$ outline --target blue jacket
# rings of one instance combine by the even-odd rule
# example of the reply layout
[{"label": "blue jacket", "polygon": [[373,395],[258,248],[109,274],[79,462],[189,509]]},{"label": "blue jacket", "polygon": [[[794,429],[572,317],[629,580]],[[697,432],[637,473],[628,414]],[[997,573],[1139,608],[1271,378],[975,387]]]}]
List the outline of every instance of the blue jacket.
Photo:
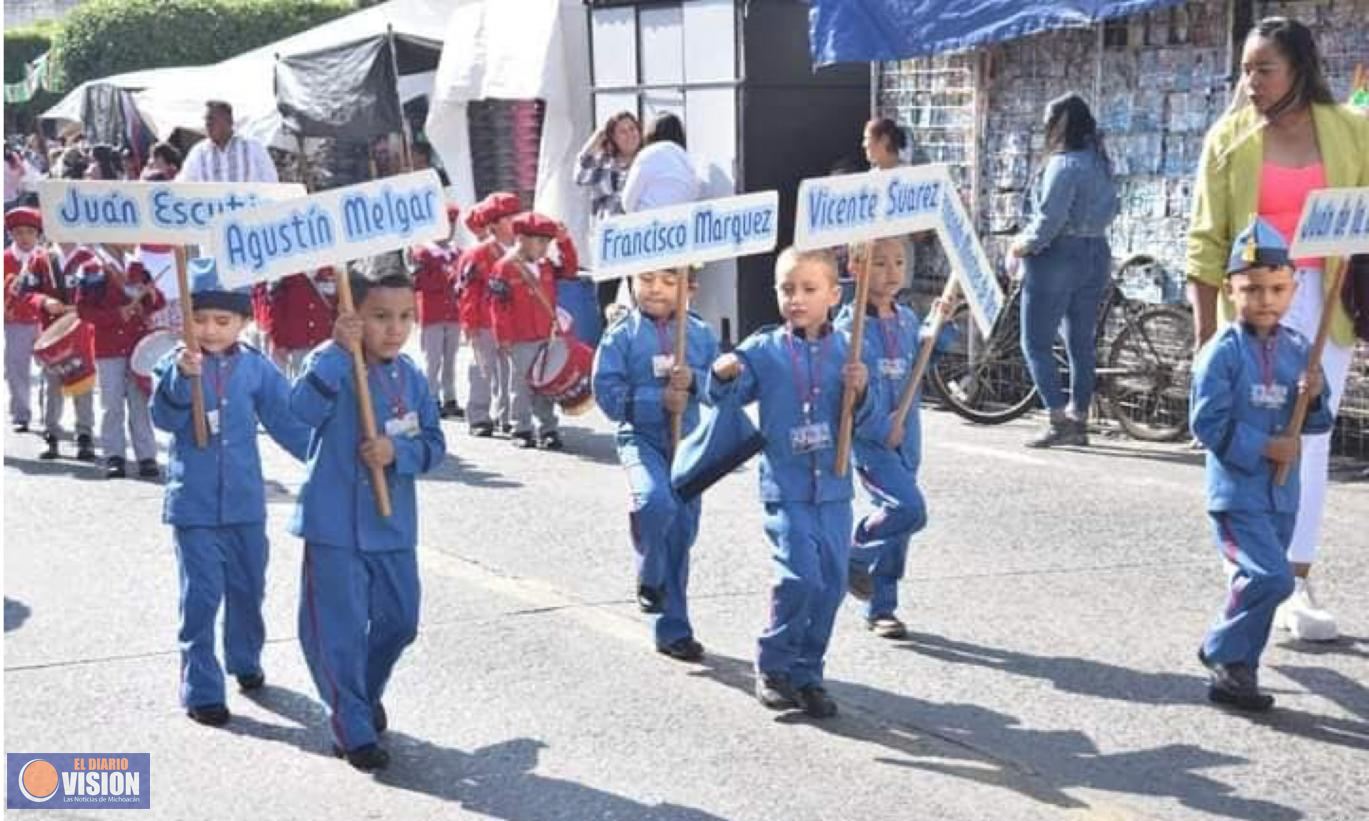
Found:
[{"label": "blue jacket", "polygon": [[[605,332],[597,349],[593,371],[593,390],[596,401],[607,417],[619,424],[618,435],[620,444],[631,438],[644,439],[663,453],[670,450],[670,416],[662,404],[668,378],[654,375],[654,357],[674,355],[675,320],[655,320],[634,309]],[[718,355],[718,342],[711,328],[692,313],[687,322],[685,359],[693,373],[691,397],[684,414],[683,430],[686,434],[697,424],[699,417],[698,398],[706,387],[708,370]]]},{"label": "blue jacket", "polygon": [[219,355],[206,354],[203,360],[202,389],[207,413],[218,413],[218,433],[212,432],[207,448],[195,446],[190,381],[181,375],[177,363],[182,346],[165,355],[155,368],[151,415],[155,426],[172,434],[162,521],[181,527],[212,527],[265,522],[266,514],[263,479],[257,440],[258,419],[275,441],[298,459],[305,459],[310,430],[291,413],[289,405],[289,383],[276,366],[255,349],[239,343]]},{"label": "blue jacket", "polygon": [[1031,218],[1020,239],[1027,244],[1029,254],[1039,253],[1047,248],[1057,236],[1103,237],[1119,210],[1117,187],[1105,159],[1093,149],[1050,154],[1043,174],[1034,187]]},{"label": "blue jacket", "polygon": [[[709,373],[708,401],[717,401],[735,390],[742,405],[759,401],[759,427],[766,440],[759,472],[761,501],[819,503],[850,500],[853,495],[850,469],[842,478],[833,473],[843,390],[841,375],[848,351],[848,335],[829,329],[813,341],[792,335],[787,327],[768,327],[757,331],[741,343],[734,352],[743,360],[743,370],[737,378],[726,382]],[[790,434],[805,424],[802,396],[808,396],[810,386],[817,390],[808,422],[826,425],[831,439],[829,447],[807,453],[795,453]],[[856,436],[867,435],[863,428],[870,423],[876,403],[870,399],[868,395],[857,406],[854,421]]]},{"label": "blue jacket", "polygon": [[[854,454],[857,464],[867,464],[880,451],[885,451],[892,419],[917,358],[926,330],[916,312],[904,305],[896,305],[896,316],[881,321],[871,308],[866,318],[862,358],[870,373],[871,417],[855,437]],[[921,444],[920,408],[921,391],[919,386],[912,407],[905,420],[903,441],[897,451],[904,468],[915,472],[920,464]],[[849,304],[841,309],[834,323],[837,329],[849,337],[854,320],[853,308]],[[957,336],[953,325],[944,324],[935,346],[935,352],[945,351]]]},{"label": "blue jacket", "polygon": [[[382,519],[376,507],[369,471],[358,456],[362,438],[351,355],[331,341],[313,350],[291,391],[290,404],[296,415],[313,429],[308,448],[308,468],[290,530],[307,541],[370,551],[413,550],[417,543],[416,475],[432,470],[443,461],[446,450],[438,409],[423,372],[404,354],[390,363],[370,366],[368,381],[378,433],[392,438],[396,460],[385,469],[393,515]],[[416,414],[417,430],[408,434],[385,432],[388,425],[410,413]]]},{"label": "blue jacket", "polygon": [[[1299,501],[1299,474],[1296,462],[1285,485],[1277,485],[1275,465],[1263,455],[1269,440],[1287,428],[1297,399],[1297,383],[1308,366],[1309,348],[1307,340],[1295,331],[1282,326],[1264,343],[1239,321],[1224,327],[1200,352],[1194,364],[1190,418],[1191,429],[1207,450],[1206,465],[1208,509],[1212,511],[1250,511],[1297,512]],[[1303,429],[1306,434],[1330,431],[1334,419],[1329,409],[1327,389],[1311,401]]]}]

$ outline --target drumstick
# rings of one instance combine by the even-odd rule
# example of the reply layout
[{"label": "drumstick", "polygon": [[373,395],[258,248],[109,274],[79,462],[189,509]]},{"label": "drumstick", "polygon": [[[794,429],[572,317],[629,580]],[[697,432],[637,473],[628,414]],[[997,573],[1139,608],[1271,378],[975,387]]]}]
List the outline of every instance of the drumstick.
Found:
[{"label": "drumstick", "polygon": [[[186,251],[184,246],[178,245],[175,249],[175,254],[178,286],[180,294],[182,321],[182,337],[187,350],[198,355],[200,350],[194,331],[193,304],[186,267]],[[200,448],[207,447],[209,437],[202,384],[200,375],[196,374],[188,377],[190,382],[195,445]]]},{"label": "drumstick", "polygon": [[[846,364],[851,365],[861,361],[864,328],[869,288],[869,271],[873,250],[873,242],[865,242],[863,248],[863,258],[856,286],[856,292],[853,304],[853,322]],[[846,387],[843,392],[839,432],[836,453],[836,459],[833,469],[834,474],[840,477],[846,475],[849,467],[855,401],[857,397],[854,389]]]},{"label": "drumstick", "polygon": [[[945,321],[943,311],[934,309],[935,315],[927,337],[919,347],[919,352],[908,381],[904,387],[891,422],[890,437],[896,431],[901,430],[912,407],[920,384],[928,366],[937,341]],[[941,303],[948,303],[956,298],[958,291],[957,279],[953,276],[948,279],[941,296]]]},{"label": "drumstick", "polygon": [[[1335,309],[1339,302],[1339,297],[1349,260],[1345,259],[1338,268],[1324,305],[1317,334],[1309,356],[1307,372],[1310,373],[1321,367],[1322,355],[1328,339]],[[1312,397],[1308,391],[1301,390],[1296,400],[1292,417],[1285,433],[1297,437],[1301,433]],[[1281,464],[1276,475],[1276,483],[1281,486],[1287,482],[1293,466],[1292,461]]]},{"label": "drumstick", "polygon": [[[690,298],[688,268],[679,268],[678,272],[677,291],[677,317],[672,368],[688,367],[686,352],[689,302]],[[684,408],[672,413],[672,451],[677,450],[682,434]]]},{"label": "drumstick", "polygon": [[[351,347],[354,379],[364,441],[371,442],[377,438],[377,425],[371,399],[366,366],[362,349],[359,345]],[[370,466],[373,493],[378,511],[382,517],[388,518],[392,511],[384,467]],[[349,278],[344,270],[337,278],[337,290],[340,314],[355,313]]]}]

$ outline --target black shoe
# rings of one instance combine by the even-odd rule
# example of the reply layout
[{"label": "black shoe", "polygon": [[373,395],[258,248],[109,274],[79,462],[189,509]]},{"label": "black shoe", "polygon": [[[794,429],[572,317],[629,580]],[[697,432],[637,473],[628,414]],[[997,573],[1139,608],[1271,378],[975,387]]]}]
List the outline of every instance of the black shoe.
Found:
[{"label": "black shoe", "polygon": [[545,450],[559,451],[564,449],[564,443],[558,431],[553,430],[542,433],[539,438],[539,446]]},{"label": "black shoe", "polygon": [[830,697],[825,689],[819,685],[809,685],[799,689],[799,700],[801,708],[806,715],[812,718],[823,719],[834,717],[838,711],[837,705]]},{"label": "black shoe", "polygon": [[384,769],[388,766],[390,759],[389,753],[375,744],[367,744],[345,752],[334,746],[334,754],[338,757],[344,757],[351,766],[363,772],[372,772]]},{"label": "black shoe", "polygon": [[512,423],[505,422],[500,424],[499,429],[502,434],[506,436],[512,434],[514,429]]},{"label": "black shoe", "polygon": [[121,479],[126,477],[126,468],[124,459],[120,457],[110,457],[107,461],[105,472],[106,479]]},{"label": "black shoe", "polygon": [[1086,425],[1082,422],[1069,419],[1057,422],[1053,420],[1042,433],[1026,442],[1027,447],[1040,449],[1061,446],[1087,446],[1089,442]]},{"label": "black shoe", "polygon": [[46,444],[46,448],[38,457],[43,460],[54,460],[60,457],[58,447],[58,440],[56,436],[52,434],[44,434],[44,440]]},{"label": "black shoe", "polygon": [[756,697],[761,704],[769,709],[778,711],[782,710],[793,709],[800,707],[802,696],[800,692],[792,685],[787,676],[758,674],[756,679],[755,690]]},{"label": "black shoe", "polygon": [[1199,661],[1210,671],[1211,679],[1208,691],[1208,698],[1213,703],[1230,706],[1248,712],[1265,712],[1273,707],[1275,700],[1271,695],[1260,692],[1255,671],[1248,665],[1242,663],[1222,664],[1212,662],[1200,648],[1198,654]]},{"label": "black shoe", "polygon": [[81,434],[77,436],[77,450],[76,459],[82,461],[93,462],[97,459],[93,444],[92,437],[88,434]]},{"label": "black shoe", "polygon": [[494,432],[494,424],[491,422],[479,422],[471,425],[469,429],[470,435],[479,438],[488,438],[493,436]]},{"label": "black shoe", "polygon": [[160,479],[161,475],[157,461],[154,459],[143,459],[138,462],[138,474],[139,478],[148,479]]},{"label": "black shoe", "polygon": [[450,400],[442,404],[440,411],[441,418],[454,418],[459,419],[464,418],[464,413],[456,401]]},{"label": "black shoe", "polygon": [[511,441],[514,447],[521,449],[529,449],[535,447],[534,438],[532,432],[521,432],[512,434]]},{"label": "black shoe", "polygon": [[26,433],[30,430],[27,422],[14,422],[12,428],[14,433]]},{"label": "black shoe", "polygon": [[861,601],[868,601],[873,597],[874,589],[873,579],[867,567],[852,562],[848,569],[848,591],[855,598]]},{"label": "black shoe", "polygon": [[894,640],[904,639],[907,635],[907,629],[905,624],[895,616],[890,614],[869,618],[866,623],[867,629],[882,638]]},{"label": "black shoe", "polygon": [[385,733],[388,728],[388,716],[386,710],[381,702],[376,702],[373,706],[373,727],[377,735]]},{"label": "black shoe", "polygon": [[678,640],[668,645],[656,647],[657,652],[680,661],[691,662],[700,661],[704,655],[704,646],[695,639],[687,637]]},{"label": "black shoe", "polygon": [[239,687],[242,692],[248,692],[260,689],[265,685],[265,674],[259,671],[251,674],[239,675],[236,677]]},{"label": "black shoe", "polygon": [[665,597],[664,589],[643,584],[639,584],[636,594],[636,600],[640,611],[649,614],[659,614],[663,612],[663,605]]},{"label": "black shoe", "polygon": [[203,725],[217,727],[225,725],[230,720],[230,713],[227,706],[220,704],[197,707],[192,707],[187,710],[187,715],[193,720]]}]

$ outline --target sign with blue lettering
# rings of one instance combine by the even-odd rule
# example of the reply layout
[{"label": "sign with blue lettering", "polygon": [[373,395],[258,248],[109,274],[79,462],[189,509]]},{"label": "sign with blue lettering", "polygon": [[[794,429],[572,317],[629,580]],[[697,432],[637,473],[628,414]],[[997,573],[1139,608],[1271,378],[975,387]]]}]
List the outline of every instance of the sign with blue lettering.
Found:
[{"label": "sign with blue lettering", "polygon": [[1316,190],[1308,195],[1290,249],[1293,258],[1348,256],[1354,254],[1369,253],[1369,187]]},{"label": "sign with blue lettering", "polygon": [[209,240],[211,222],[219,215],[304,196],[306,192],[301,184],[145,182],[118,181],[46,180],[38,183],[45,233],[50,239],[69,242],[197,244]]},{"label": "sign with blue lettering", "polygon": [[986,336],[990,333],[1005,300],[1002,291],[945,164],[932,164],[804,180],[799,187],[794,246],[801,250],[818,249],[929,230],[936,231],[977,324]]},{"label": "sign with blue lettering", "polygon": [[665,207],[609,218],[600,222],[592,236],[593,279],[599,282],[646,272],[666,269],[772,251],[777,243],[779,214],[778,192],[768,191]]},{"label": "sign with blue lettering", "polygon": [[366,257],[446,237],[450,231],[445,194],[435,171],[429,170],[395,176],[228,215],[215,222],[208,246],[225,286],[234,288],[328,265]]}]

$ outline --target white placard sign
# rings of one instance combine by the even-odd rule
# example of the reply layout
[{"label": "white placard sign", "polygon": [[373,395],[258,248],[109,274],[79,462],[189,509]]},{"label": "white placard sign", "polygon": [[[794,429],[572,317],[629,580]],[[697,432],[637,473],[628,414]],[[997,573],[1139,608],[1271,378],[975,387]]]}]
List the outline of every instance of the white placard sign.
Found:
[{"label": "white placard sign", "polygon": [[446,237],[450,229],[445,196],[436,172],[430,169],[320,193],[303,198],[228,215],[215,222],[208,246],[225,287],[234,288],[332,264],[370,256]]},{"label": "white placard sign", "polygon": [[794,244],[800,250],[817,249],[935,229],[981,332],[988,336],[1002,308],[1005,298],[950,176],[948,165],[932,164],[804,180],[799,186]]},{"label": "white placard sign", "polygon": [[599,282],[649,271],[660,270],[772,251],[778,240],[779,204],[776,190],[707,200],[628,214],[607,219],[599,223],[592,236],[593,279]]},{"label": "white placard sign", "polygon": [[52,240],[77,242],[196,244],[207,241],[213,221],[218,215],[305,196],[304,185],[273,183],[208,183],[54,180],[45,180],[38,183],[45,233]]},{"label": "white placard sign", "polygon": [[1311,192],[1308,196],[1291,244],[1290,255],[1294,258],[1348,256],[1354,254],[1369,253],[1369,187],[1324,189]]}]

